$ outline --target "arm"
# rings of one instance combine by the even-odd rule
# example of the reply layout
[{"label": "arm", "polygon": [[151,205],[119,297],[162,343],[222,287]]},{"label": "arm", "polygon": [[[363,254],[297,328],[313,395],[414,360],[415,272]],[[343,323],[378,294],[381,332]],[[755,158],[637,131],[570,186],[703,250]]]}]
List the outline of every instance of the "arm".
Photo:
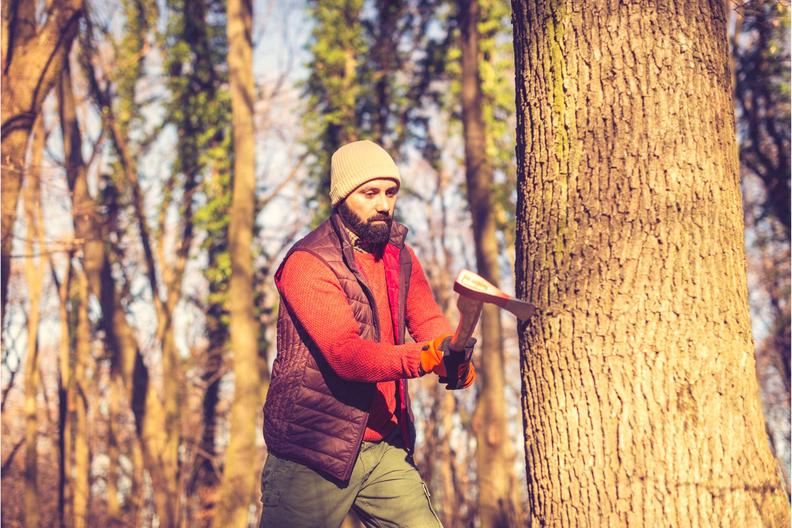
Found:
[{"label": "arm", "polygon": [[421,344],[389,345],[366,340],[358,335],[359,327],[342,287],[333,272],[315,256],[306,252],[295,252],[289,258],[283,268],[281,280],[281,292],[293,314],[300,322],[336,374],[349,381],[373,382],[389,381],[419,376]]},{"label": "arm", "polygon": [[[432,292],[422,268],[411,248],[407,247],[412,259],[412,272],[407,302],[407,325],[410,333],[416,341],[422,341],[437,336],[451,335],[454,331],[434,299]],[[438,362],[438,368],[433,370],[441,376],[440,381],[448,384],[446,388],[453,389],[468,388],[476,378],[475,369],[470,359],[475,340],[469,340],[469,335],[475,327],[481,308],[481,303],[472,303],[476,306],[471,306],[464,299],[460,308],[469,314],[463,320],[470,319],[472,328],[459,328],[465,336],[461,337],[462,343],[466,343],[465,350],[462,354],[446,354],[442,338],[432,342],[436,351],[434,360]],[[448,377],[447,368],[453,371],[452,377]]]}]

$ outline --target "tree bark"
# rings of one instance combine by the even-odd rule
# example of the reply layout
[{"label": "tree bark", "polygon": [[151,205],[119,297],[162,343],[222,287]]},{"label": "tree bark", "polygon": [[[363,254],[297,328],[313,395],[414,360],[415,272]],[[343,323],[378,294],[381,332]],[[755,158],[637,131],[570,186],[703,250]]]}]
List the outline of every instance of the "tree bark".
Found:
[{"label": "tree bark", "polygon": [[517,294],[537,305],[541,313],[520,325],[522,397],[531,522],[545,526],[787,526],[790,508],[768,445],[759,399],[747,299],[742,214],[724,2],[678,1],[662,3],[554,2],[514,0],[513,4],[518,123]]},{"label": "tree bark", "polygon": [[83,8],[83,0],[68,0],[55,3],[43,25],[39,27],[36,20],[36,3],[31,1],[9,0],[2,5],[2,76],[3,96],[0,102],[0,119],[2,126],[0,149],[3,174],[2,183],[2,252],[0,258],[0,286],[1,298],[0,311],[4,320],[12,245],[12,235],[16,217],[17,201],[23,181],[25,156],[31,131],[43,103],[59,74],[77,31]]},{"label": "tree bark", "polygon": [[255,439],[257,418],[262,402],[260,398],[262,381],[259,376],[257,348],[258,325],[254,314],[252,245],[255,214],[255,164],[254,149],[255,135],[253,102],[255,98],[252,71],[252,6],[250,0],[229,0],[227,10],[228,60],[232,107],[234,156],[232,201],[229,229],[229,248],[231,263],[229,301],[231,346],[234,376],[234,395],[230,413],[230,437],[225,457],[219,506],[213,524],[218,527],[247,527],[250,504],[256,490],[257,472],[249,466],[257,457]]},{"label": "tree bark", "polygon": [[[504,365],[502,330],[499,307],[486,303],[482,311],[480,326],[481,340],[479,356],[482,360],[477,363],[479,393],[473,420],[473,427],[477,441],[476,456],[479,493],[479,519],[483,527],[503,527],[511,525],[516,506],[511,501],[512,469],[514,456],[509,439],[505,400]],[[479,274],[495,285],[499,283],[498,254],[495,209],[492,198],[493,170],[487,151],[486,128],[483,115],[484,100],[479,72],[479,36],[478,32],[479,10],[478,0],[461,0],[458,4],[458,20],[461,36],[462,79],[461,83],[465,157],[465,169],[468,203],[471,210],[477,269]]]},{"label": "tree bark", "polygon": [[45,142],[45,132],[43,120],[40,116],[35,123],[31,160],[27,173],[29,177],[25,189],[25,219],[27,230],[25,245],[25,273],[29,303],[27,318],[27,341],[24,372],[25,455],[24,521],[26,526],[37,528],[40,524],[40,498],[38,486],[38,405],[37,401],[41,380],[38,358],[39,351],[38,334],[41,310],[40,305],[45,265],[41,255],[43,238],[42,234],[41,191],[40,172]]}]

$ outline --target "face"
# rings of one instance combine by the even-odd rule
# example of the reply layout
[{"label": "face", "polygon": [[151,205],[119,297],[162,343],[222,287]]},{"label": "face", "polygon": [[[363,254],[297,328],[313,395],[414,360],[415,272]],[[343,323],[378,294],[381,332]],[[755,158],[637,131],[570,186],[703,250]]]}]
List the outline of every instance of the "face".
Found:
[{"label": "face", "polygon": [[383,244],[388,241],[399,187],[398,183],[390,179],[383,179],[369,181],[355,189],[339,206],[339,213],[349,228],[359,236],[362,242],[373,244]]},{"label": "face", "polygon": [[392,218],[397,196],[399,189],[399,185],[391,179],[377,179],[365,183],[357,188],[345,199],[348,209],[364,221],[370,221],[377,218]]}]

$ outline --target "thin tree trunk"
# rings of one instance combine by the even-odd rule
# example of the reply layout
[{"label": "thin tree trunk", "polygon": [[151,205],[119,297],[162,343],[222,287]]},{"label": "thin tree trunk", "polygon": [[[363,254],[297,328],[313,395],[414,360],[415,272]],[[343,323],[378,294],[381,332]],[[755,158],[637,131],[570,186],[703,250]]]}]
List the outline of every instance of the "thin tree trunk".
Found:
[{"label": "thin tree trunk", "polygon": [[41,195],[40,170],[45,142],[45,133],[43,119],[39,117],[34,128],[31,161],[27,172],[28,178],[25,189],[25,219],[27,226],[27,234],[25,244],[25,273],[29,303],[28,316],[27,342],[24,375],[25,450],[25,470],[24,518],[26,527],[37,528],[40,523],[40,499],[38,485],[38,408],[37,399],[41,383],[40,370],[38,366],[38,331],[40,319],[40,304],[45,264],[40,254],[42,248]]},{"label": "thin tree trunk", "polygon": [[[217,408],[219,401],[219,391],[222,371],[223,351],[227,341],[226,325],[220,320],[224,308],[220,305],[212,302],[207,313],[207,335],[208,339],[207,356],[202,379],[207,384],[202,403],[202,430],[199,453],[196,460],[195,488],[199,503],[196,521],[206,526],[210,525],[215,512],[218,500],[217,496],[220,477],[215,468],[217,455],[216,444]],[[210,255],[210,262],[214,261]]]},{"label": "thin tree trunk", "polygon": [[220,503],[213,525],[219,527],[247,527],[250,506],[256,489],[257,471],[249,463],[257,458],[255,439],[257,418],[261,404],[259,394],[264,380],[260,379],[257,352],[258,325],[254,315],[252,241],[255,200],[255,173],[253,108],[254,92],[252,69],[252,6],[250,0],[229,0],[227,10],[229,51],[228,56],[233,122],[234,164],[232,204],[229,231],[229,244],[231,271],[229,299],[231,350],[233,355],[234,395],[230,413],[230,438],[225,457]]},{"label": "thin tree trunk", "polygon": [[131,460],[133,469],[131,479],[131,493],[128,517],[131,519],[131,526],[142,526],[142,515],[146,501],[146,492],[144,480],[145,478],[144,473],[145,463],[139,437],[135,436],[129,440],[132,447],[132,455]]},{"label": "thin tree trunk", "polygon": [[25,156],[31,131],[43,103],[58,76],[76,34],[83,7],[82,0],[68,0],[55,3],[43,25],[38,27],[36,16],[36,3],[31,1],[9,1],[2,4],[2,76],[3,96],[0,100],[0,120],[2,124],[0,161],[2,165],[2,253],[0,257],[0,313],[5,317],[13,229],[16,217],[17,201],[23,181]]},{"label": "thin tree trunk", "polygon": [[[516,507],[511,500],[512,471],[514,456],[508,432],[505,392],[502,328],[499,307],[485,303],[480,325],[482,339],[478,364],[479,390],[473,425],[477,440],[476,454],[479,489],[479,519],[483,527],[504,527],[510,525]],[[465,147],[465,168],[468,202],[471,211],[478,273],[494,284],[499,283],[498,254],[495,211],[492,199],[493,171],[487,152],[486,130],[483,115],[484,100],[479,71],[478,23],[479,17],[478,0],[461,0],[458,4],[458,17],[461,35],[462,83],[462,107]]]},{"label": "thin tree trunk", "polygon": [[77,285],[79,302],[76,338],[76,349],[74,373],[74,403],[75,411],[74,434],[73,510],[75,528],[84,528],[88,526],[88,513],[90,489],[89,482],[90,467],[87,418],[88,410],[88,401],[86,372],[91,352],[91,332],[88,311],[89,307],[88,284],[84,274],[80,272],[77,277]]},{"label": "thin tree trunk", "polygon": [[59,451],[58,522],[60,527],[64,528],[69,524],[71,508],[71,465],[72,445],[71,440],[72,402],[71,333],[69,300],[72,284],[72,253],[70,250],[66,258],[66,265],[63,279],[58,282],[54,265],[50,257],[50,263],[53,279],[57,286],[59,297],[60,336],[58,374],[59,413],[58,444]]},{"label": "thin tree trunk", "polygon": [[747,300],[742,216],[731,80],[728,64],[725,2],[677,1],[663,3],[557,2],[513,1],[518,123],[517,287],[519,296],[537,304],[541,313],[520,325],[522,397],[531,522],[543,526],[788,526],[790,509],[766,437],[759,397]]},{"label": "thin tree trunk", "polygon": [[107,426],[108,434],[108,458],[106,500],[108,523],[109,527],[118,527],[123,525],[119,496],[118,479],[120,475],[120,456],[121,452],[120,445],[121,427],[120,427],[122,412],[121,401],[123,389],[118,379],[111,375],[109,381],[108,422]]}]

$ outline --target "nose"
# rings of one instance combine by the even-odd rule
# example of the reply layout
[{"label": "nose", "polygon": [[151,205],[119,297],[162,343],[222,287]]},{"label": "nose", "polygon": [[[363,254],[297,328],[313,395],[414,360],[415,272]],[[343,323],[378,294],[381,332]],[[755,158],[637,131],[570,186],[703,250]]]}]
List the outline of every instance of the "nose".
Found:
[{"label": "nose", "polygon": [[384,193],[380,193],[377,198],[375,206],[377,211],[381,213],[389,213],[389,203],[388,199]]}]

